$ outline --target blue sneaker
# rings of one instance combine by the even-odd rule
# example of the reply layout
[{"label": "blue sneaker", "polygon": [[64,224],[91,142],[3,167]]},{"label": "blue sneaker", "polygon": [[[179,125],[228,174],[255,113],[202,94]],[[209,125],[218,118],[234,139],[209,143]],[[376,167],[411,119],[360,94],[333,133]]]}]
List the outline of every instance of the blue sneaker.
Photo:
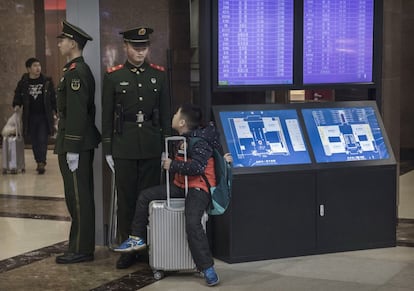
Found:
[{"label": "blue sneaker", "polygon": [[203,271],[204,277],[206,282],[208,286],[213,286],[218,284],[219,282],[219,278],[216,272],[215,271],[214,266],[211,266]]},{"label": "blue sneaker", "polygon": [[124,241],[121,245],[114,249],[115,252],[128,252],[137,251],[146,247],[146,244],[143,239],[139,238],[140,237],[130,235],[128,239]]}]

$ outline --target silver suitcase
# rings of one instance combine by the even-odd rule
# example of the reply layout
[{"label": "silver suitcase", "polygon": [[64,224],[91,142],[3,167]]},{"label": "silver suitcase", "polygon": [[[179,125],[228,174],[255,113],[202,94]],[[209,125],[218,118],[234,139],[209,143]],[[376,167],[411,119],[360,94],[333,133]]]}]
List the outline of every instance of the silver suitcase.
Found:
[{"label": "silver suitcase", "polygon": [[[167,200],[155,200],[150,203],[149,208],[149,222],[147,230],[147,240],[149,251],[149,264],[153,271],[155,279],[160,280],[164,275],[164,271],[197,271],[188,245],[185,227],[185,219],[184,212],[185,198],[170,198],[169,175],[167,170],[166,177]],[[186,143],[185,137],[179,137],[175,136],[166,138],[165,143],[165,152],[168,153],[168,141],[178,141],[182,140]],[[204,230],[208,216],[205,214],[202,219],[202,223]],[[186,182],[186,192],[188,187]],[[185,152],[185,161],[186,159],[186,149]],[[185,149],[187,144],[184,144]]]},{"label": "silver suitcase", "polygon": [[20,170],[23,174],[25,171],[24,144],[24,140],[20,130],[20,121],[16,116],[16,135],[11,135],[3,138],[2,149],[2,159],[3,175],[8,173],[17,174]]}]

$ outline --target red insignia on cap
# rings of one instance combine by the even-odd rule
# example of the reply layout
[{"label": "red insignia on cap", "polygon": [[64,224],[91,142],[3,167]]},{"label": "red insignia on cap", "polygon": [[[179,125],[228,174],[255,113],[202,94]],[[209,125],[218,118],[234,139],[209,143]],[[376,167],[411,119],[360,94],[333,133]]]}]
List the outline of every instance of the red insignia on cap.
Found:
[{"label": "red insignia on cap", "polygon": [[72,70],[76,68],[76,63],[72,63],[69,68],[69,70]]},{"label": "red insignia on cap", "polygon": [[165,68],[162,66],[154,64],[151,63],[150,66],[155,69],[161,71],[165,71]]},{"label": "red insignia on cap", "polygon": [[107,72],[110,73],[114,72],[124,67],[124,65],[122,64],[115,66],[107,69]]}]

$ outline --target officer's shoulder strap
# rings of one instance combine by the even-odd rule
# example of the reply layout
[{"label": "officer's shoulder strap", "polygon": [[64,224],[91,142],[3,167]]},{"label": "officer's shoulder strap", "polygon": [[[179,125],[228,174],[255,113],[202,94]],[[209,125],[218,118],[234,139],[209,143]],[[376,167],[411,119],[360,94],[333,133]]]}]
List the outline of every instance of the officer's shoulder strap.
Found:
[{"label": "officer's shoulder strap", "polygon": [[124,64],[119,64],[121,65],[114,66],[107,69],[107,73],[111,73],[116,71],[124,67]]},{"label": "officer's shoulder strap", "polygon": [[161,71],[165,71],[165,68],[162,66],[156,64],[150,63],[150,66],[155,69]]}]

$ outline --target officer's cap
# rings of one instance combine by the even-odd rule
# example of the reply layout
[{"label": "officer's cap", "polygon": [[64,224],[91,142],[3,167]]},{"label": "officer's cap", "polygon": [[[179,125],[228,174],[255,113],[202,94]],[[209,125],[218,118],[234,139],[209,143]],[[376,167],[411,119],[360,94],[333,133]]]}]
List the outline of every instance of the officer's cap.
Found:
[{"label": "officer's cap", "polygon": [[59,38],[67,38],[72,39],[79,43],[82,47],[85,45],[88,40],[93,40],[91,36],[89,35],[84,31],[78,27],[64,20],[63,19],[62,26],[62,30],[61,34],[56,37]]},{"label": "officer's cap", "polygon": [[123,37],[124,41],[129,42],[134,46],[148,46],[150,41],[149,39],[149,35],[153,32],[153,28],[141,27],[136,27],[119,33],[124,36]]}]

